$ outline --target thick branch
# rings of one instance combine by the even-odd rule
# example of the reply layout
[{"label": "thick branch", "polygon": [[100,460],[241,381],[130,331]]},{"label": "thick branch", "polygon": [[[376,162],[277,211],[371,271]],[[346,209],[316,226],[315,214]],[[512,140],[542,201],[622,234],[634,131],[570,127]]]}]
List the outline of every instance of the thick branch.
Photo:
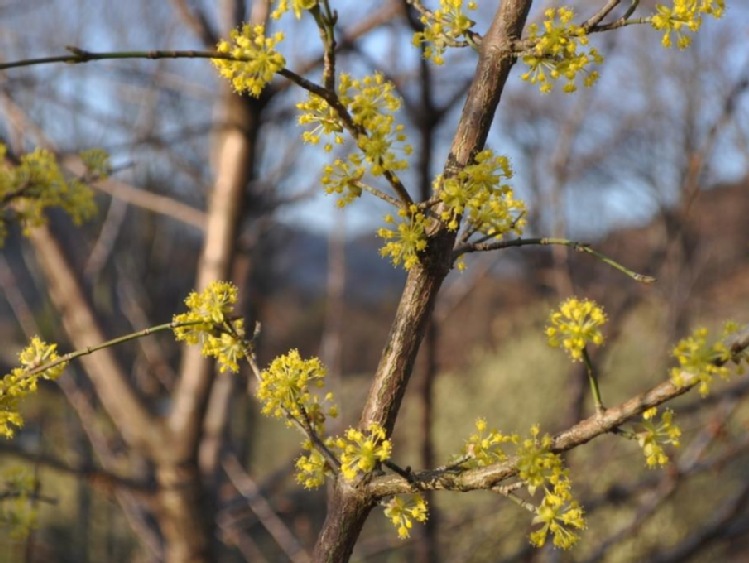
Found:
[{"label": "thick branch", "polygon": [[[403,294],[360,420],[361,428],[377,423],[392,431],[421,340],[438,291],[451,266],[451,256],[455,235],[438,225],[430,235],[428,245],[419,264],[410,270]],[[447,177],[453,175],[483,148],[503,89],[514,61],[511,52],[512,43],[519,38],[532,0],[507,0],[501,4],[483,44],[474,80],[470,88],[444,172]],[[330,502],[328,514],[315,549],[314,561],[344,561],[348,559],[365,520],[373,505],[371,494],[358,487],[350,487],[339,479]]]}]

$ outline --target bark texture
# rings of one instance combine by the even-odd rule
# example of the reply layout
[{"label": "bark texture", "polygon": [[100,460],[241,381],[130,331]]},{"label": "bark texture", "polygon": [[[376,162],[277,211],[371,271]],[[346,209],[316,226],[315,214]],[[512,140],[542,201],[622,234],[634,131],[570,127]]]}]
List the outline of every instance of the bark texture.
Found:
[{"label": "bark texture", "polygon": [[[451,254],[456,235],[440,226],[431,235],[420,264],[410,270],[398,309],[360,419],[360,427],[365,428],[372,423],[383,425],[388,433],[392,432],[421,341],[438,292],[451,266]],[[519,38],[532,2],[528,0],[510,0],[502,3],[495,16],[491,27],[483,40],[477,68],[444,170],[445,177],[453,175],[470,161],[471,157],[483,148],[503,89],[514,61],[511,52],[512,43]],[[328,507],[328,513],[315,549],[314,561],[346,561],[350,557],[364,522],[376,499],[368,493],[365,485],[351,486],[339,480],[335,485]]]}]

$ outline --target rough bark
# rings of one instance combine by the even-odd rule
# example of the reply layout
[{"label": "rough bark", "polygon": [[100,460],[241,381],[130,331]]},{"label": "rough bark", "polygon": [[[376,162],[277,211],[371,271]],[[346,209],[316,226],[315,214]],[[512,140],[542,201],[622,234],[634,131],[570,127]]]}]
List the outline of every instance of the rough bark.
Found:
[{"label": "rough bark", "polygon": [[[451,255],[455,234],[440,227],[431,236],[421,262],[410,270],[398,309],[360,419],[360,426],[365,427],[372,423],[378,423],[385,427],[388,433],[392,432],[398,412],[437,293],[451,266]],[[502,3],[482,44],[477,69],[469,92],[444,171],[445,175],[451,175],[469,162],[471,157],[483,147],[510,70],[514,62],[511,52],[512,42],[520,37],[532,0],[510,0]],[[315,549],[314,561],[346,561],[350,556],[363,524],[375,500],[363,491],[363,487],[351,486],[339,480],[335,485],[328,507],[328,513]]]}]

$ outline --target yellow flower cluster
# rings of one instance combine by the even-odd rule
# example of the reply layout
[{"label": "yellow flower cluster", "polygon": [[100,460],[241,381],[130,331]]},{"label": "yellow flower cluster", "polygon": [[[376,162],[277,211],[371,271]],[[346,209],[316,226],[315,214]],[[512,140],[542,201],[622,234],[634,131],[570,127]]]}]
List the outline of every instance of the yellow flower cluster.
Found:
[{"label": "yellow flower cluster", "polygon": [[493,237],[499,237],[511,231],[520,236],[525,223],[525,205],[523,201],[514,198],[513,190],[509,185],[501,183],[503,179],[511,179],[513,174],[508,158],[501,155],[497,156],[490,150],[483,150],[475,156],[474,163],[466,166],[455,176],[446,179],[439,175],[434,182],[435,191],[445,208],[441,215],[442,219],[448,222],[448,227],[452,230],[458,230],[461,216],[465,216],[467,222],[472,230]]},{"label": "yellow flower cluster", "polygon": [[[440,6],[437,11],[423,13],[420,19],[424,26],[424,31],[414,33],[412,44],[417,47],[425,43],[424,57],[439,65],[444,63],[443,55],[448,47],[459,43],[466,33],[475,23],[464,12],[464,0],[440,0]],[[477,1],[469,0],[466,7],[469,10],[477,10]]]},{"label": "yellow flower cluster", "polygon": [[584,514],[582,509],[572,496],[569,475],[560,456],[550,451],[552,440],[548,434],[539,439],[540,429],[534,425],[531,429],[531,437],[522,441],[517,452],[519,476],[525,483],[530,493],[535,494],[536,489],[543,488],[544,496],[536,511],[533,524],[542,524],[541,528],[531,533],[530,538],[531,543],[539,547],[545,544],[548,534],[552,535],[554,545],[564,549],[572,547],[579,539],[578,531],[585,528]]},{"label": "yellow flower cluster", "polygon": [[[385,228],[379,228],[376,235],[388,241],[380,250],[380,254],[385,257],[389,257],[395,266],[402,264],[407,271],[419,262],[418,254],[426,248],[426,216],[420,211],[416,205],[411,205],[408,209],[402,208],[397,212],[400,219],[395,229]],[[395,225],[396,221],[392,215],[385,215],[385,223]]]},{"label": "yellow flower cluster", "polygon": [[242,319],[232,318],[234,306],[237,300],[237,288],[229,282],[212,282],[203,292],[193,292],[184,300],[189,312],[173,316],[174,331],[176,339],[191,344],[201,344],[203,356],[216,358],[222,371],[238,372],[239,368],[238,361],[246,357],[247,353],[244,323]]},{"label": "yellow flower cluster", "polygon": [[653,28],[664,32],[661,43],[667,48],[673,46],[672,34],[676,34],[676,44],[679,49],[686,49],[691,43],[692,37],[686,32],[697,32],[701,26],[703,14],[718,18],[722,17],[725,7],[725,0],[674,0],[670,5],[656,4],[656,13],[649,19]]},{"label": "yellow flower cluster", "polygon": [[730,351],[722,342],[708,343],[708,333],[706,329],[702,328],[694,331],[692,335],[681,340],[674,349],[672,355],[679,361],[679,366],[671,369],[671,381],[678,386],[686,385],[685,375],[690,375],[700,381],[699,391],[702,396],[708,395],[710,385],[714,377],[718,376],[727,379],[729,375],[728,367],[724,365],[730,358]]},{"label": "yellow flower cluster", "polygon": [[338,194],[337,205],[341,209],[362,195],[361,181],[364,175],[364,170],[362,157],[359,154],[353,153],[348,157],[348,161],[337,159],[330,165],[326,165],[323,170],[323,175],[321,181],[327,194]]},{"label": "yellow flower cluster", "polygon": [[[314,489],[323,485],[325,480],[326,475],[330,474],[332,470],[328,465],[322,453],[316,448],[310,440],[306,440],[303,444],[303,449],[309,451],[309,454],[303,455],[298,458],[295,464],[297,471],[295,477],[296,481],[308,489]],[[330,448],[334,445],[332,439],[327,439],[325,445]]]},{"label": "yellow flower cluster", "polygon": [[518,435],[505,435],[495,429],[487,431],[487,422],[485,418],[480,418],[475,421],[476,432],[469,437],[464,444],[461,457],[467,460],[462,464],[466,467],[470,468],[483,467],[495,463],[507,460],[508,456],[502,449],[502,445],[507,444],[518,444],[520,439]]},{"label": "yellow flower cluster", "polygon": [[[404,170],[408,165],[405,156],[411,155],[412,147],[407,144],[403,125],[395,123],[394,113],[399,110],[401,102],[395,93],[394,86],[379,73],[360,79],[353,79],[349,74],[341,74],[337,90],[338,100],[349,113],[353,122],[362,132],[358,135],[356,142],[370,168],[370,172],[375,176],[380,176],[386,171]],[[334,144],[343,143],[344,120],[334,108],[318,95],[310,93],[307,100],[296,105],[302,112],[298,119],[299,125],[314,125],[313,129],[305,131],[302,136],[304,141],[311,144],[318,144],[322,136],[332,137]],[[360,179],[364,172],[363,161],[359,155],[350,155],[349,160],[350,167],[339,164],[334,165],[342,174],[338,175],[326,174],[322,181],[328,192],[342,193],[346,190],[338,184],[348,182],[352,178]],[[334,145],[327,141],[323,149],[330,151]]]},{"label": "yellow flower cluster", "polygon": [[582,300],[572,297],[563,302],[558,310],[551,313],[549,323],[545,331],[547,336],[549,345],[553,347],[563,347],[573,361],[581,361],[583,357],[583,352],[587,343],[599,345],[603,343],[603,337],[600,328],[606,321],[606,317],[602,308],[593,301],[586,299]]},{"label": "yellow flower cluster", "polygon": [[[42,225],[45,221],[44,211],[48,208],[61,208],[78,224],[92,216],[96,210],[91,189],[78,179],[68,180],[58,165],[52,153],[43,149],[37,149],[33,152],[21,156],[17,166],[9,165],[6,159],[7,147],[0,142],[0,162],[4,162],[0,169],[0,207],[21,224],[25,234],[34,228]],[[108,157],[100,151],[81,154],[89,169],[89,173],[95,180],[104,177],[109,169]],[[0,245],[6,236],[5,214],[0,214]]]},{"label": "yellow flower cluster", "polygon": [[549,435],[539,438],[540,428],[535,424],[531,429],[531,436],[520,443],[517,451],[519,476],[526,484],[530,493],[534,495],[537,489],[549,483],[553,485],[568,482],[567,473],[560,457],[549,450],[552,442]]},{"label": "yellow flower cluster", "polygon": [[385,508],[384,513],[386,517],[390,519],[392,523],[398,531],[398,536],[402,539],[406,539],[410,537],[410,532],[414,520],[420,522],[425,522],[428,517],[428,511],[426,502],[421,494],[412,494],[414,495],[398,496],[394,497],[384,504]]},{"label": "yellow flower cluster", "polygon": [[577,502],[565,496],[548,491],[536,511],[536,516],[533,520],[533,524],[542,524],[541,528],[532,532],[529,539],[532,544],[538,547],[545,545],[548,534],[552,535],[554,546],[564,549],[568,549],[574,546],[579,539],[578,531],[586,528],[583,510]]},{"label": "yellow flower cluster", "polygon": [[602,64],[603,58],[595,48],[589,47],[588,35],[582,27],[572,23],[574,16],[574,10],[567,7],[546,9],[542,31],[536,23],[529,26],[527,40],[533,43],[532,51],[521,58],[530,69],[521,75],[522,79],[534,84],[538,84],[542,93],[552,92],[554,81],[564,77],[567,81],[563,88],[564,92],[571,93],[577,89],[576,78],[581,72],[586,73],[582,83],[588,88],[598,80],[598,72],[588,70],[591,64]]},{"label": "yellow flower cluster", "polygon": [[224,59],[212,59],[212,63],[216,66],[221,75],[231,81],[236,93],[248,93],[252,96],[259,97],[264,87],[271,81],[275,74],[285,66],[285,58],[275,50],[276,45],[283,40],[283,33],[279,32],[270,37],[265,37],[265,26],[244,24],[241,28],[232,30],[230,34],[231,41],[221,40],[217,46],[217,52],[230,55],[236,60]]},{"label": "yellow flower cluster", "polygon": [[[577,530],[583,529],[585,525],[582,509],[572,496],[569,473],[559,455],[551,451],[552,439],[548,434],[540,438],[540,428],[536,425],[532,426],[530,437],[523,439],[518,435],[505,435],[495,430],[487,431],[486,419],[480,418],[475,423],[477,432],[470,436],[465,442],[460,460],[460,465],[467,468],[475,468],[506,461],[515,455],[517,466],[518,476],[531,495],[542,489],[544,493],[543,499],[537,507],[533,524],[543,524],[541,528],[531,533],[530,542],[539,547],[545,544],[548,534],[552,534],[554,546],[568,548],[575,544],[579,538]],[[509,454],[501,448],[506,444],[510,444],[515,450]]]},{"label": "yellow flower cluster", "polygon": [[308,11],[317,6],[318,4],[318,0],[290,0],[277,0],[277,5],[271,14],[272,18],[277,20],[286,12],[291,8],[295,15],[296,19],[300,19],[303,11]]},{"label": "yellow flower cluster", "polygon": [[335,446],[340,451],[341,473],[346,480],[353,481],[358,475],[372,472],[378,464],[389,459],[391,455],[392,443],[386,436],[384,428],[376,424],[369,425],[367,433],[354,428],[349,428],[342,437],[335,438]]},{"label": "yellow flower cluster", "polygon": [[[297,107],[301,112],[298,118],[298,125],[313,125],[312,129],[307,130],[302,133],[302,138],[304,142],[314,145],[318,145],[322,136],[332,136],[334,143],[340,145],[344,140],[343,132],[344,128],[343,122],[336,110],[332,107],[321,97],[313,93],[309,93],[306,101],[298,103]],[[334,145],[330,142],[325,142],[324,147],[326,152],[331,152]]]},{"label": "yellow flower cluster", "polygon": [[21,366],[14,369],[0,379],[0,435],[10,439],[14,434],[16,428],[20,428],[24,420],[18,411],[19,401],[37,390],[39,379],[55,380],[61,375],[67,364],[66,362],[60,362],[48,368],[33,374],[31,372],[46,365],[53,364],[60,359],[56,349],[56,344],[47,344],[35,335],[27,347],[19,353],[19,362]]},{"label": "yellow flower cluster", "polygon": [[[292,417],[297,420],[307,421],[319,430],[324,420],[324,412],[320,410],[320,399],[312,392],[311,387],[323,388],[326,369],[318,358],[302,359],[298,350],[294,349],[288,353],[280,356],[273,360],[268,368],[261,373],[257,395],[263,406],[262,413],[277,418],[285,418]],[[324,400],[330,400],[333,396],[327,395]]]},{"label": "yellow flower cluster", "polygon": [[657,412],[656,406],[643,412],[643,417],[642,430],[637,433],[637,440],[646,457],[646,462],[649,467],[662,466],[668,463],[669,459],[663,448],[663,445],[670,444],[677,448],[680,444],[681,429],[673,423],[673,411],[667,408],[661,416],[660,423],[656,424],[653,420]]},{"label": "yellow flower cluster", "polygon": [[[380,463],[386,461],[391,457],[392,443],[386,436],[384,429],[380,425],[372,424],[366,433],[354,428],[347,429],[343,436],[324,438],[323,443],[328,451],[340,461],[340,472],[343,478],[348,481],[354,481],[358,476],[372,472]],[[301,456],[296,462],[296,481],[308,488],[317,488],[323,484],[326,476],[332,473],[332,469],[329,465],[324,456],[311,440],[305,440],[302,447],[310,453]],[[318,430],[318,434],[323,432],[321,426]]]}]

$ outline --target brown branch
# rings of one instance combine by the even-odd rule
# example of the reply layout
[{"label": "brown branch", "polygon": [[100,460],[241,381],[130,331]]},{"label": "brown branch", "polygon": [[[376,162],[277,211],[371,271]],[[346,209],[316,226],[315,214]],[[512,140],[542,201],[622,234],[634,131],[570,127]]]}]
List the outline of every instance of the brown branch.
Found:
[{"label": "brown branch", "polygon": [[[559,453],[573,449],[602,435],[612,432],[629,420],[650,408],[660,405],[688,392],[700,383],[700,379],[691,373],[683,372],[682,377],[685,385],[679,387],[670,381],[663,382],[649,390],[599,414],[593,415],[554,437],[551,451]],[[450,468],[413,473],[409,481],[397,475],[376,478],[368,486],[368,490],[375,498],[379,498],[424,489],[440,489],[456,491],[467,491],[491,488],[503,480],[513,476],[517,473],[516,458],[507,461],[482,468],[460,472]],[[728,343],[735,361],[739,361],[749,348],[749,326],[742,331],[729,339]]]},{"label": "brown branch", "polygon": [[[398,309],[360,419],[360,427],[365,428],[374,423],[382,425],[388,433],[392,431],[436,295],[451,266],[451,254],[456,234],[438,225],[429,235],[428,245],[420,262],[410,270]],[[531,0],[507,0],[502,2],[482,46],[475,78],[470,88],[448,159],[444,167],[444,176],[451,177],[483,147],[505,84],[514,61],[511,45],[520,35],[531,4]],[[327,516],[315,548],[314,561],[346,561],[350,554],[374,502],[371,490],[363,484],[351,485],[339,478],[332,495]]]}]

